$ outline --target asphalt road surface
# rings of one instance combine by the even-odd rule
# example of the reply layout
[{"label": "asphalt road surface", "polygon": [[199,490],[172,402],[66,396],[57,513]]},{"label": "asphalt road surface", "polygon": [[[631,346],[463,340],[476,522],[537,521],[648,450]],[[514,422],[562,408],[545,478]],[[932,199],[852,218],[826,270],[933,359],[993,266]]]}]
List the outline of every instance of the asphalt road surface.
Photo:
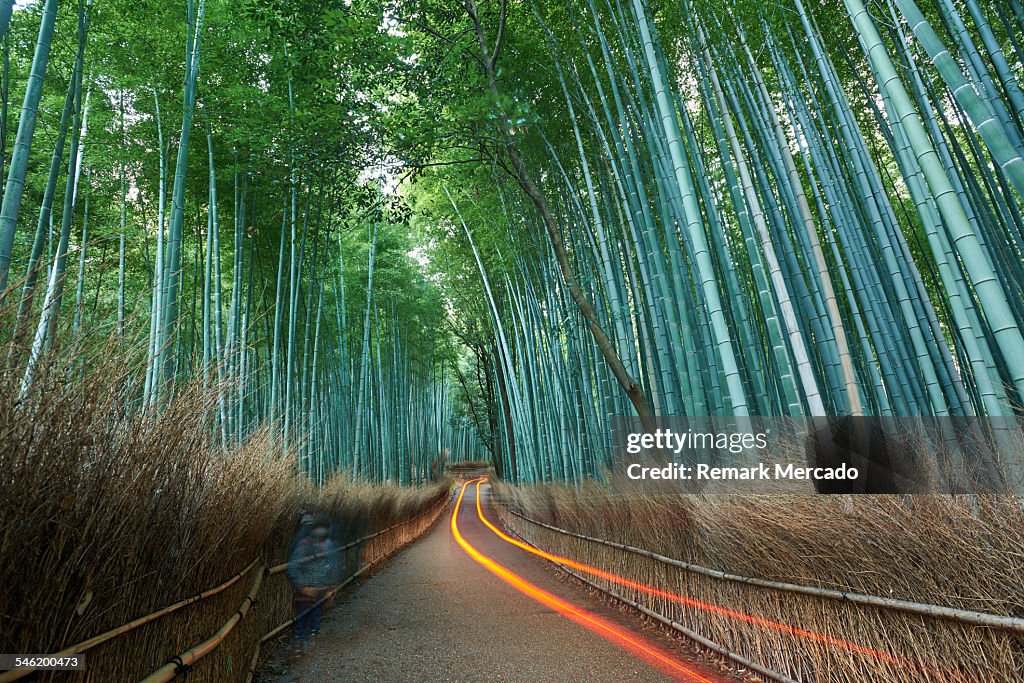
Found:
[{"label": "asphalt road surface", "polygon": [[[279,683],[345,682],[406,683],[422,681],[540,683],[586,682],[735,681],[712,664],[698,662],[686,645],[609,604],[569,580],[550,563],[504,541],[478,518],[475,485],[466,486],[455,526],[448,511],[428,533],[334,603],[325,616],[322,630],[303,656],[283,672],[268,678]],[[489,486],[481,487],[484,513],[492,523],[497,519],[487,504]]]}]

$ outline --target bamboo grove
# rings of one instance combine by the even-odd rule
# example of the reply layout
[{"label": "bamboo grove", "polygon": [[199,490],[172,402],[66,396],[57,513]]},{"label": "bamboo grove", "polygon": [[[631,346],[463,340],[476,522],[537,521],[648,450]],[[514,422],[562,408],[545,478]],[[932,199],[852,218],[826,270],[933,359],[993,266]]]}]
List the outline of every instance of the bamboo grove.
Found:
[{"label": "bamboo grove", "polygon": [[[14,24],[4,37],[3,130],[8,122],[7,95],[25,84],[0,216],[0,279],[4,281],[5,362],[19,369],[22,395],[32,390],[37,373],[63,367],[73,382],[75,364],[108,352],[141,359],[137,385],[126,387],[137,409],[160,420],[161,408],[181,386],[198,383],[217,396],[210,424],[224,453],[239,445],[264,424],[270,424],[283,450],[317,482],[340,470],[365,480],[414,484],[435,476],[440,459],[474,456],[476,435],[458,420],[445,368],[448,350],[435,293],[406,252],[412,248],[381,179],[355,165],[339,170],[324,150],[361,141],[331,139],[314,148],[303,125],[302,97],[311,91],[308,81],[292,75],[303,62],[289,62],[285,37],[278,57],[261,42],[269,35],[255,6],[252,20],[238,27],[228,5],[189,0],[174,13],[133,11],[124,3],[46,1],[14,12]],[[137,56],[139,34],[153,17],[163,17],[151,60]],[[246,49],[259,57],[231,65],[218,50]],[[235,92],[218,99],[211,84],[236,80]],[[259,107],[281,119],[251,125]],[[226,105],[243,107],[236,122],[224,112]],[[38,30],[27,57],[16,52]],[[121,31],[136,38],[118,43]]]},{"label": "bamboo grove", "polygon": [[492,459],[499,474],[515,482],[600,477],[608,462],[612,415],[775,415],[1018,416],[1024,392],[1024,7],[1019,0],[779,0],[775,2],[684,0],[362,1],[346,3],[192,0],[179,3],[40,0],[21,9],[0,1],[4,56],[0,134],[5,182],[0,215],[0,289],[4,290],[5,362],[19,368],[23,393],[61,357],[69,367],[114,342],[143,357],[137,385],[126,387],[137,409],[157,418],[168,397],[189,381],[217,394],[210,425],[225,451],[268,423],[301,469],[318,480],[339,469],[375,481],[418,482],[437,458]]},{"label": "bamboo grove", "polygon": [[[794,0],[759,9],[746,3],[711,4],[685,0],[652,8],[640,0],[590,0],[521,10],[543,52],[547,95],[561,100],[557,114],[534,112],[517,100],[502,103],[507,145],[526,144],[516,131],[529,127],[546,195],[572,254],[573,275],[599,309],[599,324],[612,340],[629,378],[636,378],[657,415],[1014,415],[1020,410],[1022,206],[1021,3],[938,0],[831,4]],[[523,480],[582,479],[609,465],[609,416],[631,413],[618,373],[602,360],[564,271],[541,245],[539,257],[519,260],[510,273],[487,273],[499,366],[511,380],[505,418],[513,428],[493,433],[503,444],[504,469]],[[503,219],[514,235],[543,235],[542,219],[513,198]],[[500,41],[502,16],[495,10],[480,21],[494,37]],[[521,171],[505,167],[508,193],[526,188]],[[459,204],[476,201],[470,194],[452,200],[457,220]]]}]

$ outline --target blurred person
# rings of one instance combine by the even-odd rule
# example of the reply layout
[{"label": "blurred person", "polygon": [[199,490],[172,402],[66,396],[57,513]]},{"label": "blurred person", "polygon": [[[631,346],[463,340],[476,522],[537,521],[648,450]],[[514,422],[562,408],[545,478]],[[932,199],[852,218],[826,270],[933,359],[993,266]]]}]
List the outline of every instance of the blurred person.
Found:
[{"label": "blurred person", "polygon": [[293,632],[295,652],[300,653],[307,649],[310,638],[316,634],[320,627],[323,606],[321,602],[331,588],[337,574],[337,564],[339,560],[329,533],[329,527],[326,521],[307,514],[303,518],[290,552],[286,573],[295,590],[293,602],[295,617]]}]

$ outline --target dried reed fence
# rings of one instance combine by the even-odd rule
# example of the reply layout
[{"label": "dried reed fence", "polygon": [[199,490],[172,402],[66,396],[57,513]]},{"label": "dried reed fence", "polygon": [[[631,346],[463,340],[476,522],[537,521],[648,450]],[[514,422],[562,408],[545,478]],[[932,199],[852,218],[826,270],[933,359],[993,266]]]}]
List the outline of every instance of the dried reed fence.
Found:
[{"label": "dried reed fence", "polygon": [[[262,637],[291,617],[291,587],[280,572],[264,574],[264,568],[283,562],[302,508],[331,519],[343,540],[354,541],[344,552],[350,575],[390,554],[428,527],[446,505],[449,481],[416,488],[354,484],[339,476],[319,488],[296,474],[291,458],[278,456],[279,447],[265,430],[226,454],[211,447],[209,421],[215,395],[198,387],[182,389],[155,419],[138,414],[128,398],[137,395],[138,369],[118,358],[82,360],[80,355],[69,381],[69,365],[54,364],[40,372],[27,395],[20,398],[20,372],[0,371],[0,557],[5,558],[0,603],[0,652],[51,654],[90,640],[85,672],[37,672],[32,680],[138,681],[218,632],[243,606],[245,613],[193,667],[192,681],[244,681]],[[95,638],[114,630],[113,638]],[[0,680],[14,679],[9,671]]]},{"label": "dried reed fence", "polygon": [[[784,680],[807,682],[1018,681],[1024,679],[1024,582],[1024,511],[1018,498],[913,496],[622,496],[593,483],[578,489],[552,485],[524,489],[495,484],[498,516],[509,530],[539,548],[635,582],[633,586],[573,570],[596,588],[615,594],[659,620],[693,633],[713,649],[726,650]],[[874,605],[839,599],[830,590],[1007,617],[983,626],[933,610],[908,611],[880,600]],[[717,571],[705,572],[659,560],[654,554]],[[767,582],[800,584],[806,591],[770,587]],[[609,544],[622,544],[647,551],[639,552]],[[636,584],[663,592],[653,595]],[[758,586],[739,577],[757,578]]]}]

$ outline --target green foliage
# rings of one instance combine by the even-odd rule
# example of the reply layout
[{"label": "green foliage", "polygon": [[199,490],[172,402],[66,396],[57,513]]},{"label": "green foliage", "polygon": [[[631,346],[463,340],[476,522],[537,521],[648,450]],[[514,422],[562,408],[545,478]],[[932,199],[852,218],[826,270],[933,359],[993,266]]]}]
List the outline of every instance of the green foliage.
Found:
[{"label": "green foliage", "polygon": [[[490,87],[473,18],[462,4],[432,0],[273,1],[269,0],[92,0],[82,88],[89,101],[79,195],[64,199],[70,144],[63,154],[42,261],[49,264],[68,224],[71,259],[85,251],[84,283],[69,271],[63,291],[77,291],[84,334],[116,325],[122,279],[131,335],[149,336],[150,368],[139,401],[156,411],[186,376],[226,385],[211,422],[226,439],[241,439],[263,421],[278,418],[285,443],[304,443],[303,467],[320,477],[333,467],[364,467],[369,478],[406,477],[444,447],[441,432],[456,434],[465,448],[487,446],[498,465],[516,471],[515,441],[534,444],[523,477],[579,477],[599,470],[604,445],[589,442],[611,413],[629,407],[588,333],[598,325],[646,399],[662,412],[761,412],[1008,413],[1018,409],[1023,378],[1012,351],[1024,319],[1020,142],[1024,138],[1019,15],[974,1],[872,3],[867,15],[825,0],[766,5],[748,0],[484,2],[476,10],[484,43],[501,46]],[[7,202],[13,231],[12,283],[26,272],[75,55],[78,6],[60,3],[19,210]],[[41,21],[42,2],[14,11],[8,33],[4,162],[7,174]],[[199,46],[192,121],[186,95],[188,54]],[[565,247],[565,264],[552,255],[549,214]],[[541,450],[566,428],[555,419],[578,423],[550,454]],[[392,461],[397,444],[422,450],[408,461]],[[578,309],[581,296],[593,302],[596,318],[587,324]],[[90,198],[88,242],[80,243],[86,192]],[[23,328],[44,315],[35,297]],[[591,449],[584,464],[568,462],[579,448]],[[411,435],[432,433],[429,447]],[[203,5],[202,28],[191,33]]]}]

